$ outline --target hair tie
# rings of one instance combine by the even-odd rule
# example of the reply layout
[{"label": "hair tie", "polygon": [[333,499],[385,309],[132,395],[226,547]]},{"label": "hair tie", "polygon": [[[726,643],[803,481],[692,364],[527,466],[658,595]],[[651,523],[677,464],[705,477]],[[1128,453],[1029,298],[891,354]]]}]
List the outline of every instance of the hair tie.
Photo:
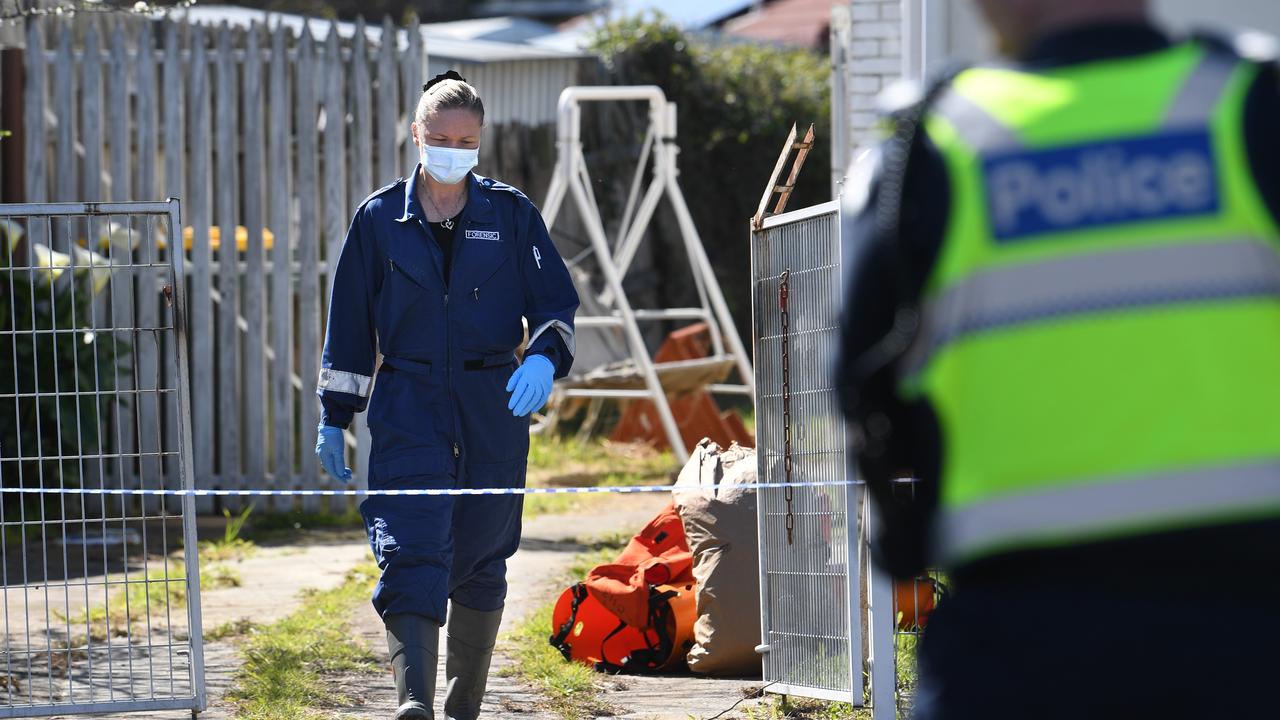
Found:
[{"label": "hair tie", "polygon": [[456,70],[449,70],[444,73],[439,74],[423,85],[423,93],[427,92],[436,85],[446,80],[457,80],[466,83],[467,81]]}]

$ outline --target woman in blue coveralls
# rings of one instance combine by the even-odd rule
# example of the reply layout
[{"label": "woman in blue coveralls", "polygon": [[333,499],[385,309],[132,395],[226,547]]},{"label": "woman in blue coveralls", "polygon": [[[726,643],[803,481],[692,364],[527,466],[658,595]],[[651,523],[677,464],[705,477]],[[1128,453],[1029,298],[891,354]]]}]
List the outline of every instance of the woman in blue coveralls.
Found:
[{"label": "woman in blue coveralls", "polygon": [[[371,444],[369,489],[516,488],[524,485],[528,448],[528,414],[544,405],[555,377],[564,377],[573,362],[577,292],[536,208],[517,188],[473,174],[485,112],[476,90],[452,70],[425,85],[410,130],[422,157],[412,176],[377,190],[357,208],[336,267],[318,389],[323,409],[316,452],[328,473],[345,483],[352,476],[344,461],[342,431],[367,404]],[[381,573],[372,604],[385,622],[399,700],[396,719],[432,718],[439,628],[447,624],[445,715],[452,720],[473,720],[478,716],[506,591],[506,561],[519,545],[522,494],[439,496],[369,496],[360,507]],[[515,355],[526,334],[522,318],[529,324],[523,362]],[[380,353],[376,387],[371,394],[376,358]]]}]

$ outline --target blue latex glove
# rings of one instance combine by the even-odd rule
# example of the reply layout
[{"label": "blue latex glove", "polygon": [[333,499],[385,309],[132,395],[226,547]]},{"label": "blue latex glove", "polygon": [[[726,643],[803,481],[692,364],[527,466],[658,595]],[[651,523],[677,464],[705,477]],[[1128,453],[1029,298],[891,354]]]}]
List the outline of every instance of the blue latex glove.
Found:
[{"label": "blue latex glove", "polygon": [[318,434],[315,452],[322,466],[331,477],[344,483],[348,482],[352,477],[352,472],[345,464],[345,443],[342,429],[330,426],[320,425],[317,430]]},{"label": "blue latex glove", "polygon": [[506,390],[512,393],[508,406],[514,416],[520,417],[528,415],[532,411],[539,409],[546,403],[552,387],[554,371],[554,367],[548,358],[540,354],[532,354],[525,357],[523,362],[516,370],[507,383]]}]

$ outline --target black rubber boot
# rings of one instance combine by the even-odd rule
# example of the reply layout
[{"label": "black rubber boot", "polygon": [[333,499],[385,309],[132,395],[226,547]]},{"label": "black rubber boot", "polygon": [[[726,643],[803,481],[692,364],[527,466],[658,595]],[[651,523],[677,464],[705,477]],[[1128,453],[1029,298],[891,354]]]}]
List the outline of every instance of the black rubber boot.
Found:
[{"label": "black rubber boot", "polygon": [[479,715],[496,638],[502,615],[502,609],[485,612],[450,603],[447,630],[447,648],[446,669],[447,687],[444,705],[445,716],[450,720],[476,720]]},{"label": "black rubber boot", "polygon": [[435,621],[422,616],[411,614],[387,615],[384,620],[387,631],[387,640],[398,694],[399,706],[394,716],[394,720],[434,720],[433,707],[438,658],[439,626]]}]

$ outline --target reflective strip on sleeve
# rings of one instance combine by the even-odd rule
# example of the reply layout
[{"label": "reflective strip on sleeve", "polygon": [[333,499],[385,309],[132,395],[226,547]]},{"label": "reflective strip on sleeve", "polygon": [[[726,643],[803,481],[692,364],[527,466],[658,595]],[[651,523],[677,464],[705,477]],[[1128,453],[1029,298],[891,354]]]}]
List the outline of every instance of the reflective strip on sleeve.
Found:
[{"label": "reflective strip on sleeve", "polygon": [[1158,529],[1197,520],[1272,514],[1280,516],[1280,457],[1246,464],[1173,470],[994,498],[943,512],[938,533],[940,556],[947,564],[963,563],[994,552],[1076,540],[1136,527]]},{"label": "reflective strip on sleeve", "polygon": [[571,357],[576,355],[576,344],[574,330],[567,324],[559,320],[550,320],[537,328],[532,334],[528,343],[528,347],[532,347],[535,341],[542,335],[549,330],[554,329],[560,336]]},{"label": "reflective strip on sleeve", "polygon": [[370,377],[348,372],[325,368],[320,371],[317,388],[318,391],[329,391],[340,392],[367,398],[373,381]]}]

